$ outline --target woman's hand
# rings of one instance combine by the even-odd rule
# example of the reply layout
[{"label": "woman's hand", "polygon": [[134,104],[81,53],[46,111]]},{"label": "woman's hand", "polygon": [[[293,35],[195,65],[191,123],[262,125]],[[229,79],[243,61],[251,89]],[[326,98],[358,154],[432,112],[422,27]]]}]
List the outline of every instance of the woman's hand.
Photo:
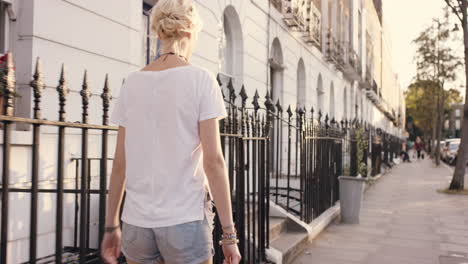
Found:
[{"label": "woman's hand", "polygon": [[101,255],[105,262],[106,263],[117,264],[117,259],[120,255],[121,233],[119,226],[119,213],[121,206],[122,199],[125,187],[125,173],[126,169],[125,148],[125,127],[119,126],[117,141],[109,187],[108,202],[105,226],[108,227],[116,227],[112,232],[105,232],[101,245]]},{"label": "woman's hand", "polygon": [[120,228],[118,228],[112,232],[106,232],[104,235],[103,240],[101,244],[101,255],[105,262],[106,263],[112,264],[116,264],[118,263],[117,259],[118,259],[120,255],[121,239],[121,233]]},{"label": "woman's hand", "polygon": [[223,253],[225,258],[224,259],[223,264],[239,264],[240,262],[241,257],[237,244],[233,244],[231,245],[223,245],[222,247]]}]

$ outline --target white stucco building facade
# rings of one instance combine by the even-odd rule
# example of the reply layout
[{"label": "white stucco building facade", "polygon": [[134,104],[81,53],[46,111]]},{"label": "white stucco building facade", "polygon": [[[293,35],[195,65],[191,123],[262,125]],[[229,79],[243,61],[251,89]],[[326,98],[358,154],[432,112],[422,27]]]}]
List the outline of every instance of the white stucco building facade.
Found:
[{"label": "white stucco building facade", "polygon": [[[333,43],[341,47],[336,48],[345,63],[353,52],[360,67],[360,79],[365,80],[368,74],[372,85],[375,80],[377,94],[388,103],[390,112],[394,110],[396,116],[404,117],[402,92],[390,61],[391,49],[385,32],[385,15],[381,20],[372,0],[255,1],[242,0],[234,1],[196,1],[204,24],[192,62],[205,67],[216,73],[222,73],[233,77],[235,89],[244,84],[250,97],[256,89],[263,96],[269,88],[275,101],[279,99],[282,105],[313,107],[339,120],[346,118],[351,119],[356,117],[375,125],[394,130],[395,135],[399,130],[383,117],[366,96],[367,92],[356,78],[349,78],[329,60],[329,31],[333,37]],[[113,94],[117,97],[122,80],[129,71],[138,70],[146,63],[147,47],[145,41],[147,30],[145,9],[149,10],[154,1],[129,0],[125,1],[55,0],[32,1],[18,0],[13,2],[13,9],[16,21],[10,23],[10,41],[4,50],[13,50],[16,60],[18,81],[22,96],[17,105],[19,115],[29,116],[30,109],[30,89],[27,85],[33,72],[36,56],[43,59],[47,87],[52,90],[56,87],[61,64],[66,63],[71,93],[69,97],[70,106],[79,101],[79,92],[84,70],[88,70],[88,76],[94,94],[100,95],[105,74],[109,74]],[[305,14],[306,28],[292,26],[285,18],[294,17],[295,8]],[[80,109],[71,106],[68,115],[70,119],[79,119]],[[55,108],[44,107],[45,115],[55,116]],[[155,44],[153,39],[150,52],[154,55]],[[95,122],[99,121],[100,114],[92,117]],[[308,37],[312,30],[318,38]],[[312,16],[319,16],[315,19],[308,19]]]},{"label": "white stucco building facade", "polygon": [[[294,0],[290,1],[272,0],[195,0],[204,25],[191,63],[205,67],[216,73],[233,78],[234,87],[238,92],[243,84],[250,99],[258,89],[262,101],[267,91],[286,108],[304,107],[308,112],[312,108],[340,121],[357,118],[397,136],[403,136],[405,108],[403,93],[391,64],[392,51],[385,27],[385,16],[379,0]],[[83,76],[86,69],[92,93],[90,108],[90,123],[102,124],[102,92],[105,75],[109,74],[111,93],[117,98],[122,81],[128,72],[140,69],[155,56],[156,41],[148,36],[148,14],[155,0],[10,0],[1,1],[0,52],[12,51],[15,59],[18,92],[22,96],[16,100],[15,115],[26,117],[32,117],[33,92],[29,85],[37,57],[42,58],[45,87],[42,97],[42,118],[58,120],[58,96],[56,90],[62,65],[66,66],[67,81],[70,92],[67,97],[67,121],[81,121],[81,88]],[[16,207],[11,214],[9,264],[28,261],[28,195],[14,194],[10,200]],[[12,154],[15,158],[11,186],[28,185],[30,177],[30,155],[31,135],[29,127],[17,126],[13,134]],[[40,199],[39,238],[38,257],[50,254],[54,247],[54,201],[53,195],[43,195]],[[56,174],[56,128],[44,126],[41,153],[41,180],[44,187],[53,187]],[[80,133],[68,129],[66,153],[68,160],[80,154]],[[65,219],[72,222],[74,200],[71,194],[65,201]],[[92,143],[99,140],[99,134],[90,137],[90,157],[100,154],[99,144]],[[75,165],[71,160],[66,168],[69,174],[74,175]],[[72,241],[72,230],[64,233],[64,243]],[[65,183],[74,186],[74,179]],[[92,205],[97,203],[97,199],[90,201]],[[97,220],[97,215],[91,215],[92,219]],[[97,229],[94,221],[91,228]],[[110,151],[115,149],[110,143]]]}]

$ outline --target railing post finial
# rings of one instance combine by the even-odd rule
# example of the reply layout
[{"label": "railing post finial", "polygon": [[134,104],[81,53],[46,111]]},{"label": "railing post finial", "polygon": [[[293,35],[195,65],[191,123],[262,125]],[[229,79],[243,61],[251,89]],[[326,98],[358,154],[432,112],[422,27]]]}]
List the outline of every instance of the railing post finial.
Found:
[{"label": "railing post finial", "polygon": [[289,105],[287,111],[289,120],[291,120],[293,113],[291,107],[291,105]]},{"label": "railing post finial", "polygon": [[228,84],[227,87],[229,91],[229,99],[232,104],[234,104],[236,97],[235,90],[233,84],[232,78],[229,78]]},{"label": "railing post finial", "polygon": [[281,106],[279,98],[278,98],[275,106],[276,106],[277,111],[278,113],[282,113],[283,111],[282,106]]},{"label": "railing post finial", "polygon": [[35,72],[33,76],[33,80],[30,82],[30,86],[33,88],[34,96],[34,119],[39,119],[41,115],[40,108],[40,104],[43,90],[45,85],[44,84],[43,80],[42,67],[42,63],[39,57],[37,57],[36,62]]},{"label": "railing post finial", "polygon": [[56,89],[58,93],[59,97],[59,121],[63,122],[65,121],[66,109],[65,111],[66,101],[66,95],[67,97],[69,91],[68,86],[68,82],[66,78],[66,68],[65,64],[62,64],[59,82],[59,84]]},{"label": "railing post finial", "polygon": [[269,91],[267,90],[265,97],[265,102],[264,104],[267,110],[272,112],[273,113],[275,112],[275,108],[272,102]]},{"label": "railing post finial", "polygon": [[254,107],[255,115],[260,107],[258,100],[259,98],[258,90],[256,90],[254,95],[252,103]]},{"label": "railing post finial", "polygon": [[91,96],[90,88],[89,87],[87,74],[87,70],[85,70],[83,79],[82,90],[81,89],[80,94],[82,97],[82,106],[83,104],[82,111],[82,121],[84,124],[88,123],[88,112],[89,100]]},{"label": "railing post finial", "polygon": [[242,108],[245,108],[246,104],[246,99],[247,101],[248,96],[246,92],[245,87],[246,86],[242,85],[241,90],[239,94],[241,98],[242,102]]},{"label": "railing post finial", "polygon": [[110,91],[110,87],[108,78],[108,74],[106,74],[104,84],[103,92],[101,95],[101,97],[103,101],[103,125],[108,125],[109,123],[109,113],[108,115],[110,104],[111,96]]}]

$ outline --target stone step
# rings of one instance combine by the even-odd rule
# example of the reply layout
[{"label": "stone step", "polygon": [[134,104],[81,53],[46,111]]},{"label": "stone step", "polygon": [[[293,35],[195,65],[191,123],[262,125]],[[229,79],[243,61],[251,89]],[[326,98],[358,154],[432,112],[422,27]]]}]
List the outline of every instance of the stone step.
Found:
[{"label": "stone step", "polygon": [[269,220],[270,222],[270,226],[269,235],[270,241],[272,241],[276,239],[280,236],[281,233],[283,233],[286,227],[287,223],[287,218],[270,216]]},{"label": "stone step", "polygon": [[[287,225],[287,218],[282,217],[270,216],[269,219],[269,233],[270,241],[274,240],[275,239],[283,232]],[[253,227],[253,222],[251,218],[250,225],[250,236],[253,237],[252,231]],[[255,237],[258,237],[258,226],[256,226],[255,235]],[[247,231],[247,225],[246,227],[246,233]],[[256,221],[258,220],[257,218]]]},{"label": "stone step", "polygon": [[293,259],[299,255],[308,245],[308,235],[306,231],[290,230],[287,227],[286,230],[281,233],[278,237],[270,242],[270,246],[281,252],[282,252],[282,263],[287,264],[292,263]]}]

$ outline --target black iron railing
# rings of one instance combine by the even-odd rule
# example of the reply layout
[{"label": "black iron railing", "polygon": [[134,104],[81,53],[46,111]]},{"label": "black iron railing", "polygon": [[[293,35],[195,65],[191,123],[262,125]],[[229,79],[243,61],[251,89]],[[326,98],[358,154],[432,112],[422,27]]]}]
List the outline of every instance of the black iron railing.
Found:
[{"label": "black iron railing", "polygon": [[[21,219],[29,229],[29,254],[14,262],[35,263],[39,262],[72,263],[101,263],[98,248],[104,232],[107,193],[108,171],[108,151],[109,131],[116,131],[117,127],[109,126],[110,87],[106,77],[102,94],[102,125],[88,124],[88,111],[90,92],[86,72],[83,79],[81,94],[82,122],[71,122],[66,120],[66,103],[68,88],[65,67],[62,68],[57,89],[59,98],[58,121],[41,119],[41,107],[42,91],[44,87],[40,60],[37,61],[34,77],[30,85],[34,93],[33,118],[14,117],[13,112],[13,95],[15,91],[15,82],[13,60],[10,53],[8,60],[8,67],[3,83],[6,87],[4,110],[5,114],[0,116],[0,120],[3,124],[3,148],[1,196],[2,200],[0,250],[0,263],[8,263],[7,245],[14,242],[9,240],[9,220],[16,208],[9,205],[9,198],[15,193],[26,193],[30,195],[30,219]],[[269,166],[268,168],[270,146],[269,133],[271,121],[269,94],[265,99],[265,107],[260,107],[258,92],[253,98],[252,107],[247,107],[247,95],[244,89],[236,96],[231,80],[224,88],[230,92],[225,99],[229,116],[221,122],[220,127],[222,147],[228,171],[232,197],[234,218],[240,239],[239,245],[244,263],[259,263],[265,261],[265,252],[269,239],[269,201]],[[12,126],[19,123],[32,125],[32,161],[31,181],[25,189],[10,185],[10,166],[16,157],[11,156],[11,140]],[[53,127],[57,128],[57,170],[55,188],[42,188],[39,181],[39,161],[41,130],[43,126]],[[55,216],[53,220],[56,226],[53,234],[55,238],[54,249],[49,252],[38,252],[39,237],[38,222],[40,217],[39,197],[46,193],[55,195]],[[68,129],[81,130],[81,141],[77,143],[81,149],[80,156],[71,160],[65,158],[65,145]],[[90,130],[100,131],[101,157],[90,158],[89,144]],[[73,207],[73,223],[64,223],[64,210]],[[215,263],[221,263],[223,258],[221,248],[215,243]],[[217,216],[213,235],[214,241],[219,240],[221,230]],[[73,205],[64,203],[64,194],[75,194]],[[97,232],[91,230],[91,215],[98,215],[97,224]],[[66,185],[64,180],[70,178],[70,171],[74,172],[75,186]],[[98,175],[91,175],[91,167],[98,166]],[[73,235],[65,237],[64,232],[71,227]],[[91,201],[93,196],[98,196],[98,203],[93,205]],[[125,262],[123,257],[120,262]]]},{"label": "black iron railing", "polygon": [[[109,137],[115,138],[116,127],[109,126],[110,86],[106,76],[101,96],[102,102],[102,124],[90,124],[88,117],[90,90],[85,72],[81,93],[82,121],[78,123],[65,120],[68,89],[66,73],[63,66],[57,87],[59,103],[57,121],[41,119],[41,99],[44,86],[40,60],[38,59],[33,79],[30,84],[34,95],[33,118],[15,117],[13,99],[16,87],[14,74],[13,59],[9,53],[5,77],[1,81],[6,88],[4,95],[4,115],[0,115],[0,121],[3,125],[1,205],[0,263],[9,263],[7,248],[15,242],[9,239],[10,219],[17,209],[8,202],[13,193],[27,193],[30,198],[30,210],[29,219],[21,219],[29,229],[29,254],[16,262],[33,263],[43,262],[68,263],[100,263],[99,246],[104,230],[110,158],[108,152]],[[243,258],[241,263],[264,263],[266,259],[266,250],[269,246],[269,222],[270,200],[308,223],[335,204],[338,199],[338,175],[357,175],[358,164],[355,128],[364,127],[366,141],[373,143],[364,152],[363,162],[367,163],[367,156],[371,157],[372,175],[378,174],[383,161],[391,163],[402,143],[399,139],[380,130],[355,120],[338,122],[321,113],[314,114],[313,108],[308,112],[300,106],[294,112],[290,105],[285,112],[279,101],[274,105],[268,91],[261,105],[257,90],[249,102],[244,86],[237,95],[230,78],[227,83],[220,83],[224,92],[228,116],[220,122],[221,141],[228,172],[233,205],[233,216],[240,240],[239,247]],[[16,157],[11,156],[12,126],[19,123],[32,125],[31,180],[24,189],[11,185],[11,165]],[[41,149],[41,129],[45,126],[57,129],[57,171],[55,176],[56,184],[54,188],[43,188],[40,184],[39,154]],[[47,252],[38,252],[38,219],[40,215],[39,198],[45,194],[53,194],[55,206],[54,228],[53,232],[55,246]],[[67,146],[71,144],[79,144],[79,156],[70,160],[66,158],[64,145],[69,135],[68,130],[81,131],[79,142],[67,142]],[[89,146],[90,131],[98,131],[101,152],[99,156],[91,157]],[[216,215],[213,236],[214,242],[219,239],[221,231],[219,220]],[[222,263],[223,255],[221,248],[215,243],[215,263]],[[72,224],[63,222],[65,209],[71,209],[73,216]],[[74,203],[64,204],[65,194],[74,194]],[[72,229],[72,236],[64,236],[65,228]],[[74,185],[67,184],[64,180],[74,178]],[[91,215],[98,215],[97,219],[91,220]],[[91,231],[92,221],[96,227]],[[96,197],[98,203],[91,203]],[[98,168],[92,176],[93,168]]]},{"label": "black iron railing", "polygon": [[276,114],[272,114],[273,122],[272,138],[274,151],[272,161],[271,186],[271,199],[277,204],[283,207],[288,211],[296,215],[302,220],[308,223],[334,204],[337,199],[337,177],[342,174],[342,143],[344,130],[334,119],[330,121],[328,116],[323,117],[320,111],[315,117],[313,108],[308,114],[303,108],[298,108],[294,113],[289,106],[286,112],[288,117],[284,119],[282,106],[277,101],[276,108]]},{"label": "black iron railing", "polygon": [[[0,263],[7,263],[8,230],[11,211],[16,208],[9,206],[10,193],[30,193],[30,216],[27,222],[30,230],[28,263],[44,262],[66,263],[78,260],[82,263],[90,262],[94,259],[98,260],[97,249],[89,249],[89,235],[90,193],[99,195],[99,205],[96,209],[99,213],[99,241],[102,237],[104,232],[104,222],[106,202],[107,166],[108,155],[107,150],[108,132],[117,129],[108,125],[108,119],[110,96],[109,84],[106,78],[102,95],[103,103],[103,114],[102,125],[88,124],[88,111],[90,92],[86,73],[85,73],[81,92],[82,100],[82,123],[67,122],[65,117],[66,113],[65,109],[68,90],[65,68],[63,65],[57,88],[59,100],[58,122],[41,119],[41,102],[44,86],[40,60],[38,58],[33,79],[30,84],[34,95],[33,118],[23,118],[13,116],[13,95],[15,91],[15,79],[12,54],[8,54],[8,65],[5,78],[1,81],[7,88],[4,97],[4,114],[0,118],[3,123],[3,157],[2,164],[3,168],[1,192],[2,198]],[[10,188],[10,165],[15,157],[11,157],[11,140],[12,126],[19,123],[32,125],[32,159],[30,188]],[[57,171],[55,188],[39,188],[39,161],[41,130],[43,126],[57,127]],[[38,240],[39,196],[46,193],[55,194],[55,219],[51,220],[55,222],[55,251],[47,253],[38,253]],[[76,180],[80,179],[80,186],[73,188],[65,188],[64,182],[65,176],[65,150],[66,130],[71,128],[80,129],[82,133],[81,150],[81,171],[79,176],[75,175]],[[101,189],[90,189],[89,183],[90,177],[90,159],[88,155],[88,144],[89,130],[98,130],[102,132],[101,136],[102,146],[99,178]],[[75,198],[79,198],[79,211],[75,215],[75,221],[83,224],[75,224],[74,241],[64,241],[63,233],[64,227],[64,194],[75,193]]]}]

